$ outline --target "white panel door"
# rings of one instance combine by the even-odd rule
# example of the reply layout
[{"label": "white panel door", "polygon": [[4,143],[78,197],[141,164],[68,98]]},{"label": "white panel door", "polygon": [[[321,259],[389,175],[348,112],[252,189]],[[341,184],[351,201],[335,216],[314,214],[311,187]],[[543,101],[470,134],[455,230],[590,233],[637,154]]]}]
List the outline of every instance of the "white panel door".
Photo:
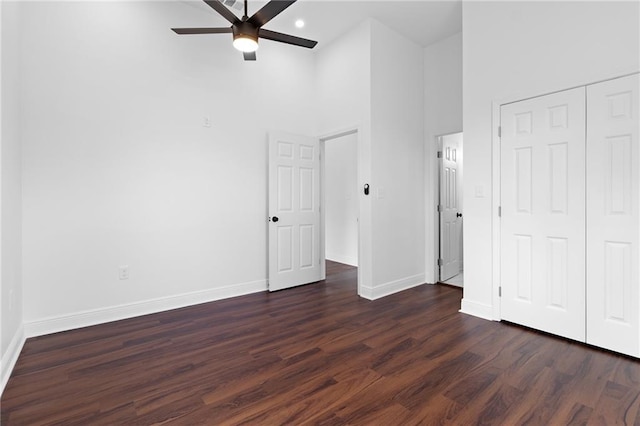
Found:
[{"label": "white panel door", "polygon": [[282,133],[270,133],[269,139],[269,290],[274,291],[321,280],[320,225],[320,215],[319,140],[312,138]]},{"label": "white panel door", "polygon": [[585,341],[585,87],[509,104],[501,106],[501,285],[502,289],[501,308],[502,319],[580,341]]},{"label": "white panel door", "polygon": [[461,159],[462,139],[462,133],[441,136],[441,140],[440,193],[439,207],[440,213],[440,281],[444,281],[460,273],[461,271],[462,213],[460,207],[460,197],[459,190],[460,186],[458,168]]},{"label": "white panel door", "polygon": [[635,75],[588,86],[587,91],[587,322],[587,342],[602,347],[634,356],[640,356],[640,337],[639,320],[640,298],[639,291],[640,197],[639,172],[640,162],[639,95],[640,75]]}]

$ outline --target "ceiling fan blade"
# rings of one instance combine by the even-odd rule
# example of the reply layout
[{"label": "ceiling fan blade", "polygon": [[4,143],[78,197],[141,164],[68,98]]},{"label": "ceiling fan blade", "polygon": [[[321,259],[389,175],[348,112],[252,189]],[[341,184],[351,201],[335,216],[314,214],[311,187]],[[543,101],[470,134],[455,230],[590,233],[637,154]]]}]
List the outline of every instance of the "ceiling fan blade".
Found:
[{"label": "ceiling fan blade", "polygon": [[174,32],[181,35],[198,34],[209,34],[228,33],[232,33],[232,28],[230,27],[228,28],[171,28]]},{"label": "ceiling fan blade", "polygon": [[272,31],[261,28],[258,33],[260,38],[262,38],[270,40],[289,44],[308,48],[312,48],[317,45],[317,41],[302,38],[290,35]]},{"label": "ceiling fan blade", "polygon": [[255,26],[260,27],[264,25],[287,8],[288,7],[293,4],[297,0],[272,0],[254,14],[248,21]]},{"label": "ceiling fan blade", "polygon": [[219,13],[223,17],[232,24],[234,24],[239,20],[236,15],[232,12],[226,7],[225,7],[221,1],[217,0],[204,0],[204,2]]},{"label": "ceiling fan blade", "polygon": [[246,61],[255,61],[256,59],[256,52],[243,52],[245,62]]}]

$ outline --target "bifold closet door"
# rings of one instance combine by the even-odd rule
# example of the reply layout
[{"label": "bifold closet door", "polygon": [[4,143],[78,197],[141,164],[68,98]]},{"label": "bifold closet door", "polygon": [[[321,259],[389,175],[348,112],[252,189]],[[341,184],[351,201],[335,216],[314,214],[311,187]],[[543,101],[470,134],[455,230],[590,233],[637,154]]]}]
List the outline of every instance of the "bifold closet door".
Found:
[{"label": "bifold closet door", "polygon": [[506,320],[576,340],[585,341],[585,88],[583,87],[501,106],[501,206],[502,210],[501,227],[501,317]]},{"label": "bifold closet door", "polygon": [[639,320],[640,298],[639,290],[640,196],[639,92],[640,74],[587,86],[587,329],[587,343],[635,356],[640,356],[640,339]]}]

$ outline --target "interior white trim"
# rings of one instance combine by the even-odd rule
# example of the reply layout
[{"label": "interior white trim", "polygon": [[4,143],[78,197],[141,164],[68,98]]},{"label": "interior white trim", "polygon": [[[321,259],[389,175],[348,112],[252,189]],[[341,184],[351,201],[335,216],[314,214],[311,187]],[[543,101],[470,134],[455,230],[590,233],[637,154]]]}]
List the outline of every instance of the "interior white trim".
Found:
[{"label": "interior white trim", "polygon": [[375,300],[401,291],[425,284],[424,274],[419,274],[407,277],[379,285],[375,287],[363,287],[359,295],[364,298],[371,300]]},{"label": "interior white trim", "polygon": [[340,254],[330,253],[330,254],[325,256],[325,259],[331,261],[351,266],[357,267],[357,265],[352,264],[355,263],[349,256],[345,256]]},{"label": "interior white trim", "polygon": [[[364,151],[362,130],[360,125],[355,124],[345,128],[323,133],[318,138],[320,142],[321,150],[320,166],[321,170],[321,205],[325,206],[325,142],[345,136],[356,134],[356,166],[357,182],[358,186],[363,180]],[[357,191],[356,193],[359,197],[358,208],[358,228],[357,261],[358,265],[357,282],[357,294],[364,298],[371,299],[364,294],[369,294],[369,287],[365,287],[365,283],[363,279],[366,276],[365,271],[371,269],[367,261],[369,259],[363,254],[364,248],[363,236],[365,228],[362,219],[364,208],[364,202]],[[322,258],[326,260],[325,221],[325,209],[321,207],[321,248]],[[326,279],[326,267],[323,261],[322,270],[322,277]]]},{"label": "interior white trim", "polygon": [[23,326],[20,326],[14,335],[6,351],[2,356],[0,360],[1,369],[0,384],[0,395],[2,394],[9,380],[26,340]]},{"label": "interior white trim", "polygon": [[439,280],[439,267],[437,263],[440,255],[439,238],[439,214],[436,209],[439,203],[439,191],[440,167],[437,153],[441,148],[441,139],[442,135],[437,135],[432,138],[428,138],[425,142],[425,153],[424,157],[425,171],[425,246],[425,282],[436,284]]},{"label": "interior white trim", "polygon": [[492,237],[493,241],[492,248],[492,315],[490,319],[497,320],[501,320],[501,306],[499,289],[501,281],[500,271],[501,251],[501,218],[499,215],[499,211],[501,203],[501,138],[499,133],[499,129],[501,122],[500,109],[501,105],[494,101],[492,104],[492,201]]},{"label": "interior white trim", "polygon": [[324,142],[353,134],[357,134],[359,131],[359,126],[355,125],[354,126],[350,126],[344,129],[333,131],[335,132],[328,132],[318,137],[320,141]]},{"label": "interior white trim", "polygon": [[459,312],[477,317],[488,320],[493,320],[493,307],[490,305],[483,304],[476,302],[463,298]]},{"label": "interior white trim", "polygon": [[374,300],[373,293],[373,288],[365,286],[358,286],[358,295],[363,298],[369,300]]},{"label": "interior white trim", "polygon": [[[427,233],[425,254],[427,255],[426,264],[425,278],[428,283],[436,283],[440,281],[440,268],[437,261],[440,257],[440,214],[437,209],[440,202],[440,181],[442,172],[441,167],[442,163],[440,158],[437,157],[437,153],[442,151],[442,138],[446,136],[458,134],[464,134],[463,130],[451,132],[436,135],[431,142],[427,141],[425,152],[426,152],[425,167],[432,169],[432,177],[425,173],[425,183],[431,188],[432,194],[427,189],[426,204],[427,212],[425,215],[427,221],[426,226],[432,229],[433,234],[433,238],[430,242],[428,237],[429,231]],[[464,235],[464,221],[462,231]],[[463,188],[464,186],[464,174],[463,176]],[[461,263],[461,270],[464,268]],[[430,196],[431,200],[427,200]]]},{"label": "interior white trim", "polygon": [[187,293],[106,308],[79,312],[73,314],[47,318],[24,323],[24,334],[28,337],[33,337],[95,325],[180,308],[239,296],[263,291],[267,291],[267,279],[231,285],[224,287],[201,291]]}]

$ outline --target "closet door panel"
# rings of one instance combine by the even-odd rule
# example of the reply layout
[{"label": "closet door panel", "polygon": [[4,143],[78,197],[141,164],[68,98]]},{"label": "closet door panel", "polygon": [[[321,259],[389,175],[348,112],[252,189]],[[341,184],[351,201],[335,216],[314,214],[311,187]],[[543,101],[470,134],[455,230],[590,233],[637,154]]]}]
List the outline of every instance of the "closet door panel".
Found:
[{"label": "closet door panel", "polygon": [[639,287],[640,199],[640,144],[639,97],[640,74],[587,86],[587,316],[587,343],[634,356],[640,356],[640,331],[639,322],[640,296]]},{"label": "closet door panel", "polygon": [[534,328],[580,341],[585,341],[585,87],[504,105],[501,109],[501,204],[502,208],[501,229],[501,315],[503,319]]}]

